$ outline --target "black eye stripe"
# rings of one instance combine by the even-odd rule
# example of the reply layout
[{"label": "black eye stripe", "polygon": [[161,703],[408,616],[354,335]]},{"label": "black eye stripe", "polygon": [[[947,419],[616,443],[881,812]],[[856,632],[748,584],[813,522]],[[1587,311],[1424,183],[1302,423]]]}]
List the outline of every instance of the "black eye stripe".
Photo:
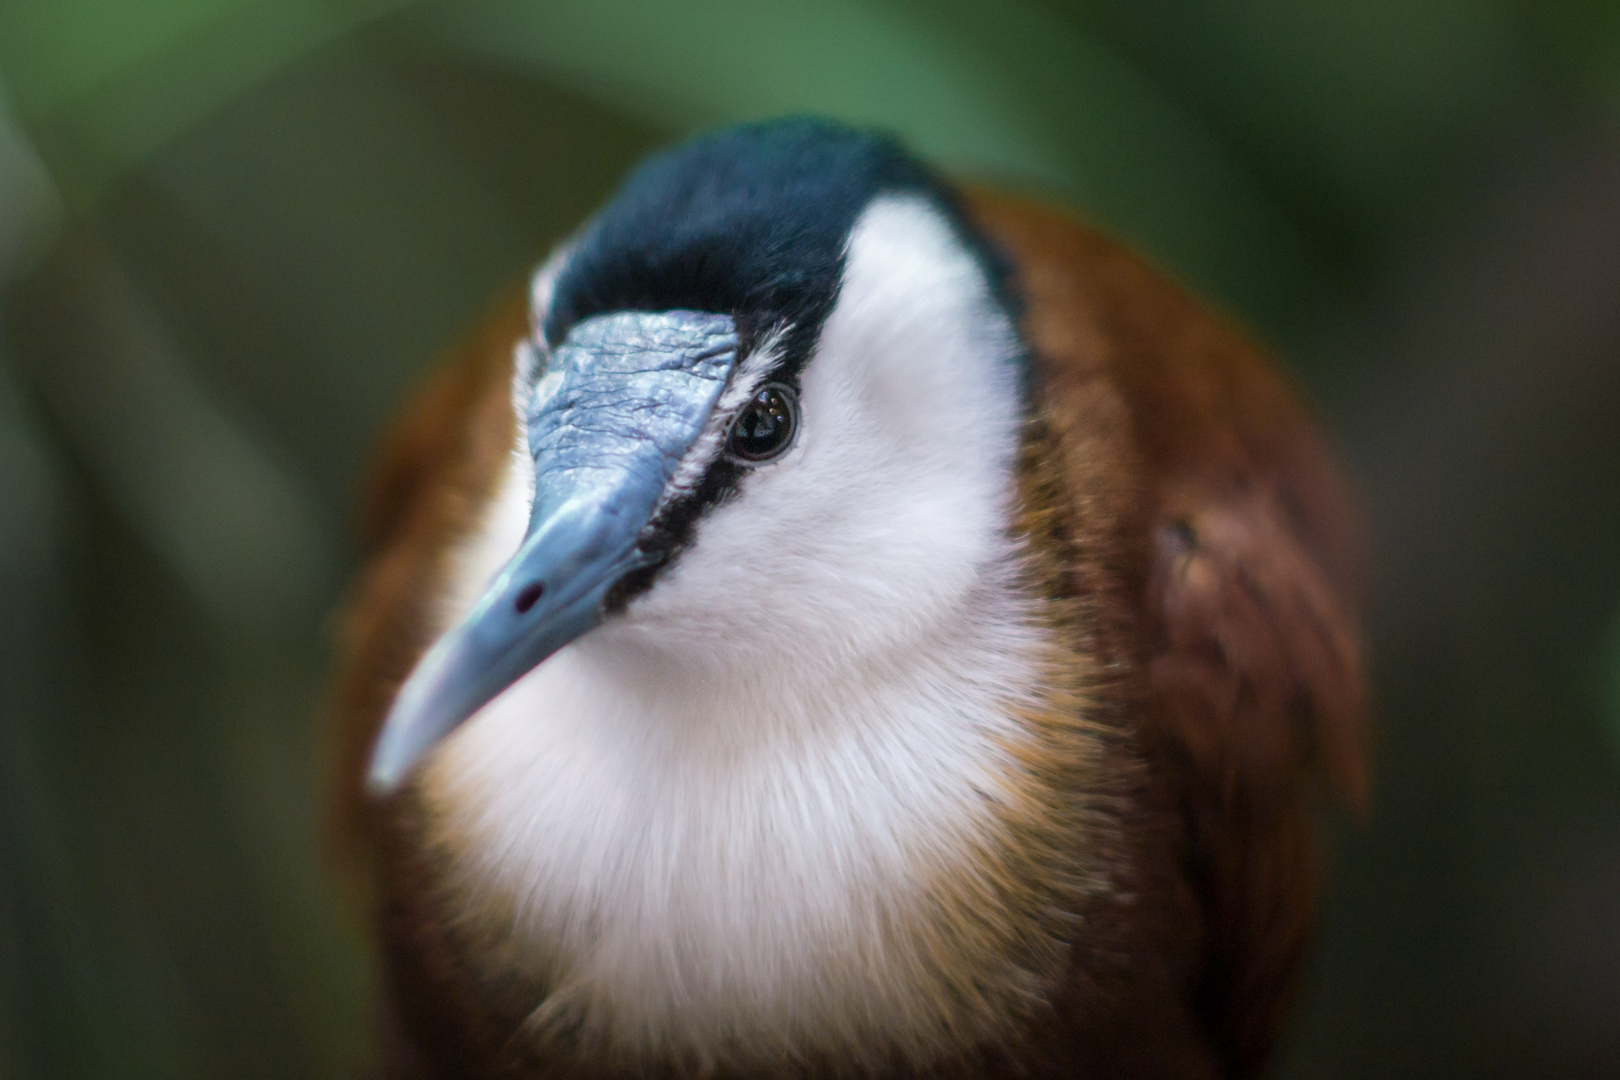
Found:
[{"label": "black eye stripe", "polygon": [[726,454],[734,463],[749,466],[762,464],[781,456],[792,445],[799,422],[797,396],[791,387],[781,383],[767,383],[759,388],[733,421],[727,437]]}]

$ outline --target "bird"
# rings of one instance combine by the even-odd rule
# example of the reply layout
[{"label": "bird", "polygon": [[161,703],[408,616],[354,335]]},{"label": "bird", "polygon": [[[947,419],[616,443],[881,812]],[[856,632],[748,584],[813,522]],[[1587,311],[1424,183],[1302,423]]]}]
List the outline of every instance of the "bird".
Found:
[{"label": "bird", "polygon": [[1041,201],[953,181],[888,134],[810,117],[721,128],[653,154],[525,283],[497,301],[407,404],[379,450],[362,513],[363,563],[340,620],[332,699],[331,831],[379,950],[376,1067],[383,1077],[1249,1077],[1262,1070],[1293,999],[1313,925],[1325,804],[1365,806],[1368,728],[1356,599],[1363,561],[1353,504],[1333,452],[1291,382],[1239,329],[1102,233]]}]

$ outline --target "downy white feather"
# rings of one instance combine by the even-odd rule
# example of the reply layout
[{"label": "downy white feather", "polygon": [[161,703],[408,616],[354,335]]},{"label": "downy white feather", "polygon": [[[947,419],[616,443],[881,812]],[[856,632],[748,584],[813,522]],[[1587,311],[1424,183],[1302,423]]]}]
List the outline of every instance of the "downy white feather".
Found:
[{"label": "downy white feather", "polygon": [[[878,1031],[925,1046],[940,1039],[942,986],[919,923],[929,885],[996,840],[986,797],[1013,784],[1009,747],[1025,737],[1012,717],[1036,698],[1045,635],[1021,586],[1019,542],[1010,534],[1021,407],[1014,328],[992,299],[982,272],[935,209],[918,197],[883,197],[868,208],[852,233],[841,294],[802,377],[802,429],[788,454],[746,475],[737,497],[713,507],[674,566],[628,609],[545,662],[488,705],[435,752],[418,783],[450,889],[487,916],[491,963],[523,970],[552,989],[533,1020],[538,1039],[551,1021],[570,1024],[630,1057],[674,1047],[708,1060],[755,1052],[833,1051]],[[478,531],[459,551],[444,626],[458,621],[523,538],[535,481],[521,431],[510,468]],[[741,369],[716,417],[744,401],[763,364]],[[686,473],[720,450],[724,427],[697,440]]]}]

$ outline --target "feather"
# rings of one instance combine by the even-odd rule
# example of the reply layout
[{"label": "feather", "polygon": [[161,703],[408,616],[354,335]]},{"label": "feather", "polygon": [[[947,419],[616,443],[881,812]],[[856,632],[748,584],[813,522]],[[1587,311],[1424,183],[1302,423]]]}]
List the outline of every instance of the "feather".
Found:
[{"label": "feather", "polygon": [[[1023,985],[1028,1008],[994,1004],[989,1036],[936,1062],[935,1076],[1249,1077],[1260,1070],[1294,988],[1311,924],[1317,874],[1314,789],[1324,782],[1354,808],[1366,802],[1366,720],[1354,602],[1359,559],[1354,521],[1334,466],[1291,387],[1241,336],[1129,253],[1062,213],[978,190],[956,202],[995,289],[1010,288],[1028,356],[1028,395],[1011,532],[1025,554],[1029,590],[1056,646],[1045,693],[1013,719],[1030,736],[1005,749],[1023,780],[1003,797],[1006,846],[939,890],[941,940],[1021,941],[1031,957],[1058,956],[1059,970]],[[577,1022],[564,994],[537,1012],[528,985],[477,959],[468,920],[444,886],[444,851],[425,842],[424,806],[408,794],[376,802],[363,796],[364,759],[395,691],[443,623],[434,601],[450,587],[458,547],[474,534],[498,488],[513,446],[512,348],[529,333],[521,297],[500,303],[419,392],[384,444],[364,516],[367,564],[347,603],[333,694],[332,846],[356,873],[383,946],[387,995],[380,1016],[386,1066],[394,1076],[593,1075],[535,1059],[523,1047],[538,1023],[553,1039]],[[915,1075],[904,1054],[860,1061],[812,1055],[784,1061],[777,1073]],[[675,1059],[649,1071],[674,1076],[704,1063]]]}]

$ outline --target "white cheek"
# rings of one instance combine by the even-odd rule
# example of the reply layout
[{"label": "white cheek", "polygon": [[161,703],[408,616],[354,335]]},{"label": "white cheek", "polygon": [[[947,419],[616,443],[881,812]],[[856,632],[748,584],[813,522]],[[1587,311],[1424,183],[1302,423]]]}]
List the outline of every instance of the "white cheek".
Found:
[{"label": "white cheek", "polygon": [[894,198],[873,205],[854,232],[842,296],[802,377],[801,428],[796,445],[785,457],[744,477],[738,497],[712,510],[667,578],[632,609],[633,621],[659,636],[680,625],[674,649],[689,641],[758,663],[761,652],[818,645],[826,658],[899,646],[952,615],[966,593],[1005,557],[1020,406],[1013,360],[1017,346],[1011,326],[991,301],[981,273],[933,210],[920,202]]}]

